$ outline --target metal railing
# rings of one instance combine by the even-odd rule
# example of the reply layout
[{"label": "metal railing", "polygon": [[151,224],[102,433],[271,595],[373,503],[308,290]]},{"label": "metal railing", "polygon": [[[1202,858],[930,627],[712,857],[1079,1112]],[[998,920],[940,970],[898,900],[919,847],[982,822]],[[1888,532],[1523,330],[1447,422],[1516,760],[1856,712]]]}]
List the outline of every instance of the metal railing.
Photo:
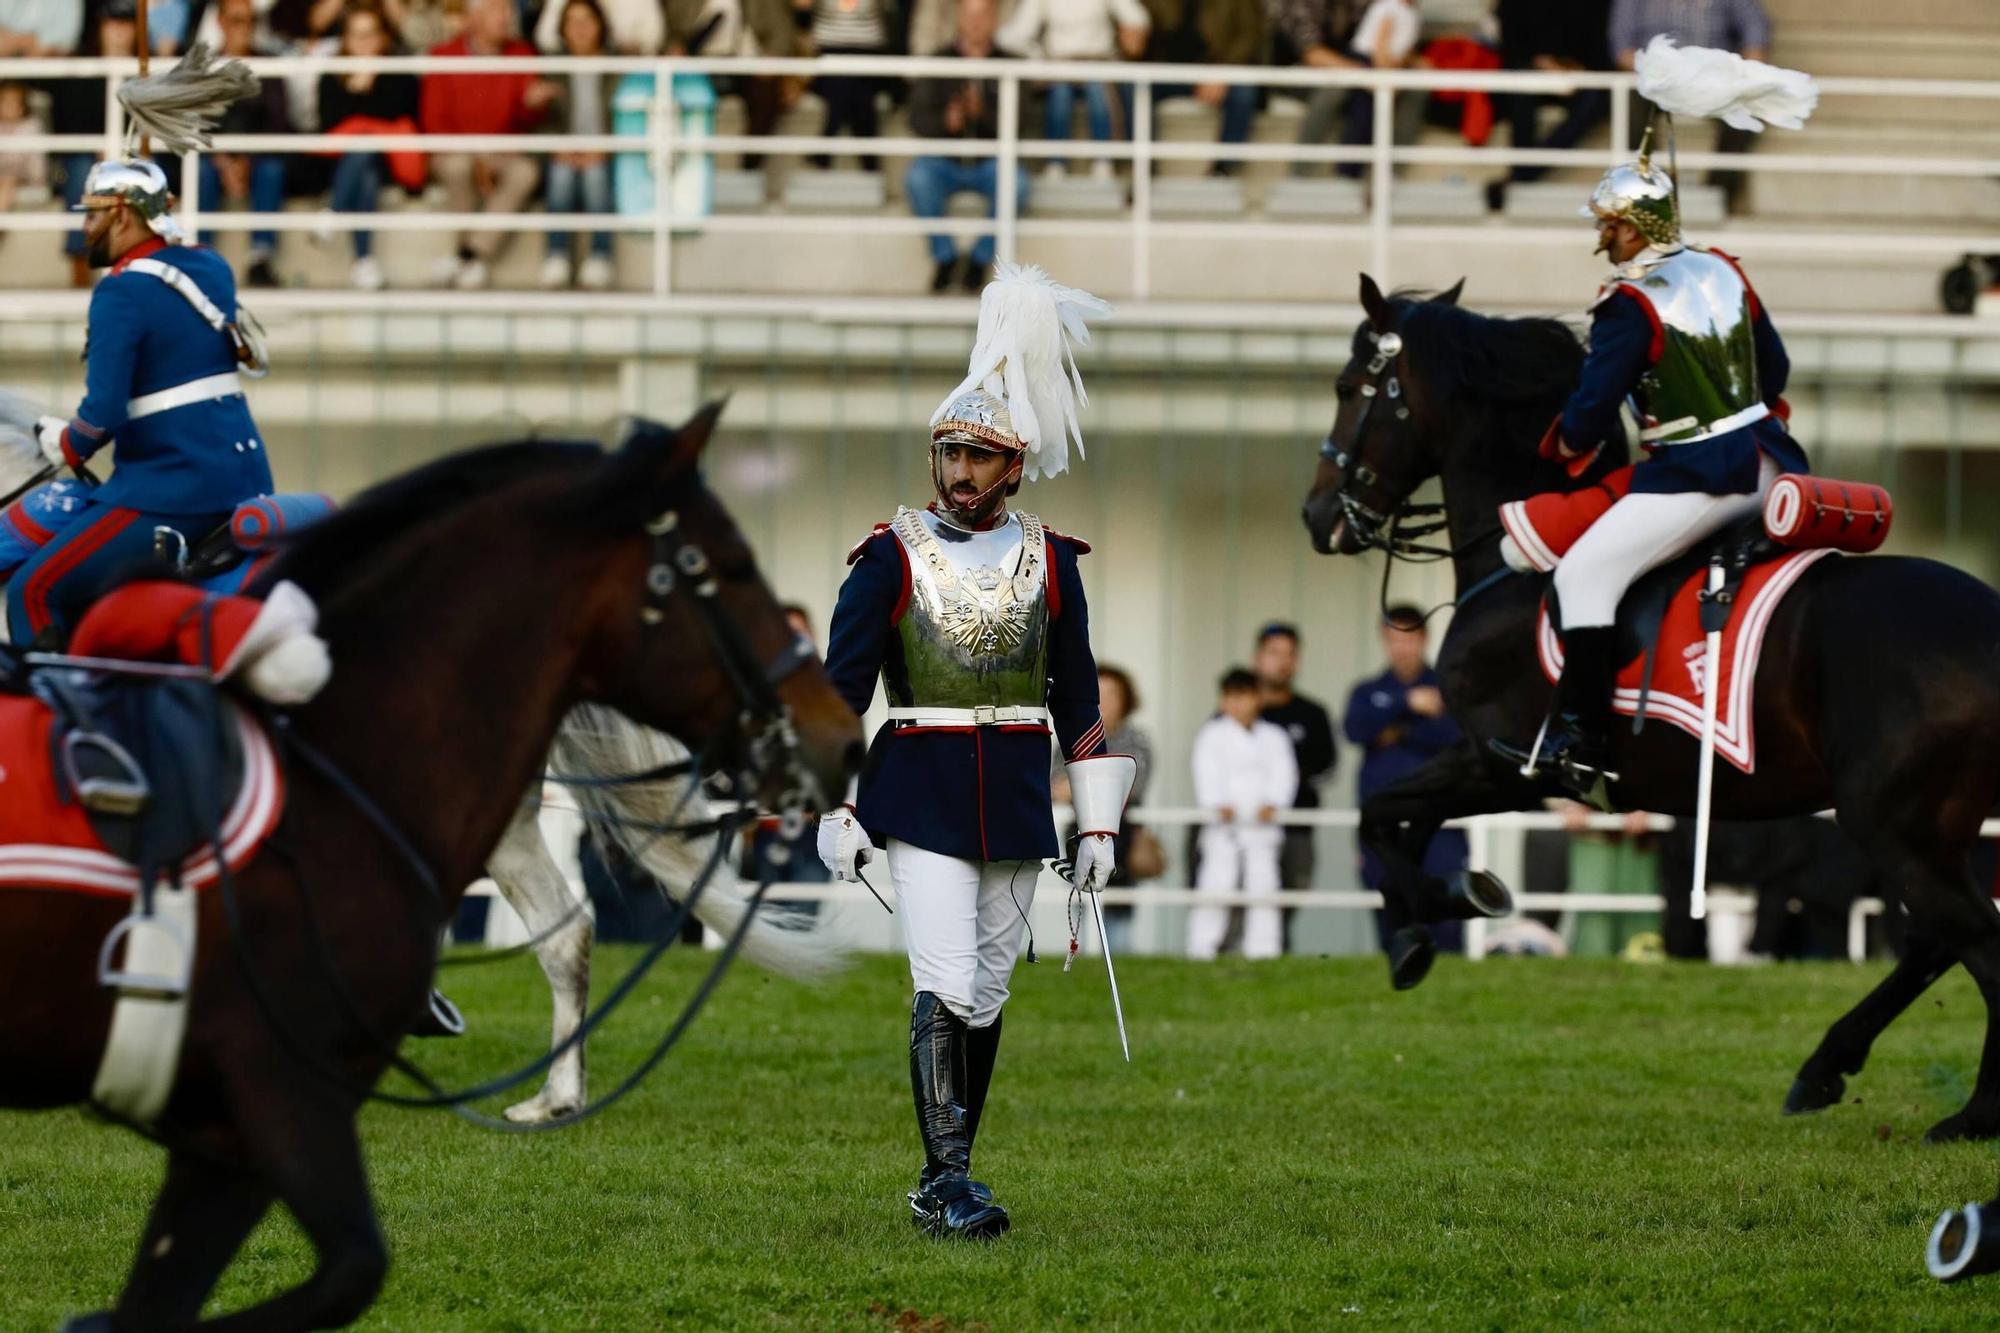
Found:
[{"label": "metal railing", "polygon": [[[827,56],[809,59],[379,57],[301,56],[248,61],[263,76],[294,76],[367,70],[419,74],[650,74],[656,87],[642,135],[223,135],[214,140],[217,152],[300,153],[388,151],[645,153],[656,184],[651,214],[460,214],[419,210],[391,213],[201,215],[193,154],[183,160],[182,219],[190,230],[639,231],[651,236],[653,301],[674,297],[676,234],[700,233],[779,237],[826,233],[995,235],[1000,258],[1014,258],[1024,237],[1115,237],[1128,244],[1131,293],[1145,301],[1154,288],[1153,247],[1158,238],[1367,240],[1370,270],[1387,285],[1394,281],[1393,236],[1446,246],[1494,237],[1491,227],[1397,221],[1389,186],[1398,165],[1600,167],[1622,156],[1630,131],[1631,74],[1241,67],[997,59]],[[685,135],[669,98],[674,76],[687,74],[992,79],[998,86],[998,135],[979,140],[889,136],[860,140],[813,136]],[[990,156],[999,162],[995,218],[756,213],[677,213],[668,184],[672,165],[694,156],[857,152],[885,157]],[[1153,169],[1164,162],[1364,163],[1370,185],[1367,218],[1356,222],[1168,219],[1153,215]],[[1373,137],[1368,145],[1170,142],[1156,138],[1153,112],[1160,88],[1199,83],[1249,85],[1294,94],[1327,87],[1356,89],[1374,98]],[[1610,147],[1555,150],[1395,144],[1393,102],[1398,93],[1446,90],[1563,95],[1592,88],[1610,93]],[[1117,219],[1023,217],[1013,168],[1079,153],[1131,162],[1131,208]],[[1979,178],[2000,175],[2000,161],[1978,156],[1801,153],[1781,150],[1742,155],[1681,152],[1683,169],[1722,167],[1745,172]],[[1041,82],[1121,83],[1132,87],[1131,138],[1106,142],[1023,138],[1020,115],[1026,85]],[[1934,230],[1731,231],[1734,245],[1753,254],[1767,244],[1787,252],[1920,255],[1947,261],[1966,251],[2000,252],[2000,233],[1982,218],[1978,227],[1947,234]],[[10,136],[9,151],[113,152],[124,138],[115,85],[137,72],[130,60],[38,59],[7,62],[11,77],[105,77],[108,114],[106,134]],[[1830,78],[1819,81],[1827,97],[1950,99],[2000,105],[2000,81]],[[1509,245],[1574,248],[1579,228],[1509,224]],[[10,230],[65,230],[75,222],[64,214],[15,212],[0,218]]]}]

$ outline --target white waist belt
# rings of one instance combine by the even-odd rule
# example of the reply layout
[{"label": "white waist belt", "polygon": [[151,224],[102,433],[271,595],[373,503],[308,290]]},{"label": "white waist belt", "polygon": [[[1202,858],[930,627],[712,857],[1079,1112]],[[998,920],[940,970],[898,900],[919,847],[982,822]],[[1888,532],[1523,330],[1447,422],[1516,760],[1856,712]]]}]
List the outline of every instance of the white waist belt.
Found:
[{"label": "white waist belt", "polygon": [[887,710],[888,720],[919,726],[983,726],[1024,723],[1050,724],[1052,716],[1047,708],[1030,706],[981,706],[972,708],[918,707],[892,707]]},{"label": "white waist belt", "polygon": [[[1695,435],[1682,439],[1664,441],[1668,448],[1699,442],[1744,427],[1769,416],[1771,411],[1766,404],[1759,402],[1749,407],[1703,426]],[[1648,428],[1640,432],[1641,441],[1653,441],[1698,424],[1694,417],[1684,417]]]},{"label": "white waist belt", "polygon": [[127,418],[134,420],[184,406],[244,393],[238,373],[232,371],[206,377],[130,399],[127,404]]}]

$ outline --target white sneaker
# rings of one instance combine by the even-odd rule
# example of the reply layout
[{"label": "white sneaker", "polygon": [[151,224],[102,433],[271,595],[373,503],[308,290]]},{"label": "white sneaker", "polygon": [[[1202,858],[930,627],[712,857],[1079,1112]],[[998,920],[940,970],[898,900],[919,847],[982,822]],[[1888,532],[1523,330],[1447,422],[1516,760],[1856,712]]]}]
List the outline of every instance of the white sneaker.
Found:
[{"label": "white sneaker", "polygon": [[458,282],[462,263],[456,253],[441,255],[433,261],[430,273],[430,284],[435,287],[452,287]]},{"label": "white sneaker", "polygon": [[582,288],[592,291],[608,290],[613,284],[615,276],[614,265],[610,259],[602,255],[592,254],[586,258],[579,270],[578,281]]},{"label": "white sneaker", "polygon": [[332,243],[338,234],[338,229],[331,224],[336,215],[331,208],[323,208],[318,211],[316,226],[308,233],[313,244],[322,246]]},{"label": "white sneaker", "polygon": [[464,261],[458,268],[452,284],[459,290],[466,291],[484,290],[489,284],[489,272],[486,264],[477,258]]},{"label": "white sneaker", "polygon": [[1065,180],[1068,174],[1066,166],[1062,162],[1051,161],[1043,169],[1041,173],[1041,183],[1046,184],[1056,184]]},{"label": "white sneaker", "polygon": [[551,291],[565,289],[570,286],[572,279],[572,262],[568,256],[561,254],[550,254],[544,260],[539,273],[538,286],[543,290]]},{"label": "white sneaker", "polygon": [[355,259],[351,265],[349,279],[351,286],[359,290],[368,291],[379,291],[385,288],[386,282],[385,276],[377,260],[371,256],[363,256]]},{"label": "white sneaker", "polygon": [[1092,168],[1091,175],[1093,180],[1101,182],[1110,182],[1116,180],[1116,170],[1112,161],[1108,159],[1097,159]]}]

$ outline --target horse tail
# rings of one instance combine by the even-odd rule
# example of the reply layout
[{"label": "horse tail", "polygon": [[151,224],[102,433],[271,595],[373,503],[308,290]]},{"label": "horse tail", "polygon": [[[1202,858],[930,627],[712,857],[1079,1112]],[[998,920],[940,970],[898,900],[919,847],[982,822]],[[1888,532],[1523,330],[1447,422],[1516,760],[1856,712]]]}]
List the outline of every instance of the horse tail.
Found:
[{"label": "horse tail", "polygon": [[[685,895],[713,858],[717,868],[694,903],[694,913],[707,927],[730,936],[752,907],[736,876],[731,849],[716,850],[717,833],[689,836],[660,830],[710,819],[713,811],[698,783],[689,776],[615,786],[577,785],[572,790],[593,837],[605,851],[615,847],[677,899]],[[646,771],[689,758],[688,748],[669,736],[633,722],[613,710],[589,704],[576,706],[565,719],[550,752],[554,771],[606,778]],[[848,952],[815,917],[767,907],[757,912],[744,936],[740,952],[752,962],[775,973],[800,980],[822,979],[845,966]]]}]

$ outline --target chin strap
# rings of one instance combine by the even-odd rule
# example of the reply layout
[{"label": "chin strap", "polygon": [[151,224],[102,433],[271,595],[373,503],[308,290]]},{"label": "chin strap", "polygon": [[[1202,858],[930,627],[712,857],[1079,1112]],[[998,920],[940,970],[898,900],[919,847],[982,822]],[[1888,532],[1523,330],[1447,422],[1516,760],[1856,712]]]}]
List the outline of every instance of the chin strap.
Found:
[{"label": "chin strap", "polygon": [[939,508],[949,515],[978,511],[996,491],[1000,490],[1016,478],[1021,462],[1019,453],[1014,455],[1013,461],[998,481],[978,493],[962,506],[952,500],[943,483],[940,472],[937,442],[933,441],[930,451],[931,477]]}]

